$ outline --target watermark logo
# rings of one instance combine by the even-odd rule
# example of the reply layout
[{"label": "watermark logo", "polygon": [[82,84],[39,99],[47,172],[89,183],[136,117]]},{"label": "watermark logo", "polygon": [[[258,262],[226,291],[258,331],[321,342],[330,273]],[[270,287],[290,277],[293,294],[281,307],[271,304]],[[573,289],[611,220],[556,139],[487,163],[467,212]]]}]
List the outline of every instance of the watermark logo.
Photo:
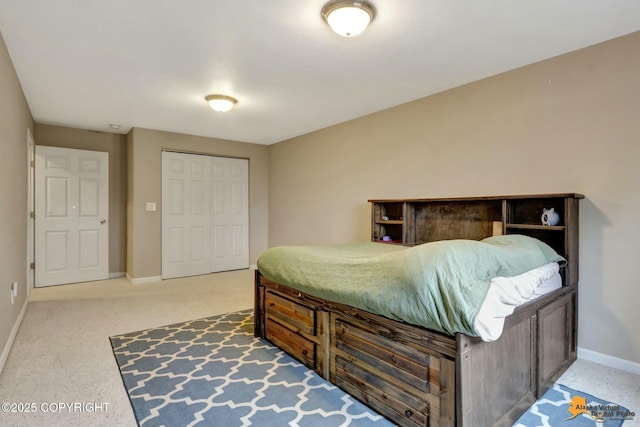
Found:
[{"label": "watermark logo", "polygon": [[611,404],[602,404],[588,405],[585,397],[579,395],[572,397],[568,410],[571,416],[564,420],[571,420],[583,414],[590,417],[597,423],[604,423],[608,420],[632,420],[635,415],[635,413],[619,405]]}]

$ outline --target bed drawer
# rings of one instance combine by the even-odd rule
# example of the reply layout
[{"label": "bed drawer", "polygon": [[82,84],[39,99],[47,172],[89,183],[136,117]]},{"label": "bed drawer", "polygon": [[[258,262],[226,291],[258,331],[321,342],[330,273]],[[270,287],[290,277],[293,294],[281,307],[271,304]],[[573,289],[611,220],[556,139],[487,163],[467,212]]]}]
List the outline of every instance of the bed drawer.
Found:
[{"label": "bed drawer", "polygon": [[[390,419],[403,426],[428,426],[431,411],[437,411],[439,387],[431,381],[438,382],[437,368],[439,364],[439,359],[430,357],[424,353],[401,343],[393,341],[348,321],[337,318],[332,321],[332,338],[335,337],[335,356],[332,374],[336,384]],[[430,388],[438,388],[435,395],[430,393]]]},{"label": "bed drawer", "polygon": [[266,338],[278,347],[282,349],[311,369],[316,369],[316,361],[315,359],[316,345],[311,341],[270,319],[266,319]]},{"label": "bed drawer", "polygon": [[336,367],[335,384],[381,414],[402,426],[429,426],[429,404],[415,395],[393,384],[372,372],[361,367],[344,358],[337,356],[336,361]]},{"label": "bed drawer", "polygon": [[311,369],[317,369],[316,358],[316,343],[314,342],[316,333],[316,314],[314,310],[304,305],[268,290],[265,294],[265,311],[266,315],[265,328],[266,338]]},{"label": "bed drawer", "polygon": [[314,310],[310,308],[286,298],[280,296],[268,290],[265,295],[265,308],[267,319],[271,319],[290,328],[295,332],[300,332],[311,335],[315,335],[315,314]]}]

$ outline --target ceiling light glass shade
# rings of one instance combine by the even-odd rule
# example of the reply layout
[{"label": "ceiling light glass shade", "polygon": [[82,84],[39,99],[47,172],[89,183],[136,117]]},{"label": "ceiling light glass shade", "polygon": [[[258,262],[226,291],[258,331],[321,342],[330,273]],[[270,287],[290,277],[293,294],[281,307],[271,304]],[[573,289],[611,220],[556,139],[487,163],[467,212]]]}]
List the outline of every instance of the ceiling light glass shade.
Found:
[{"label": "ceiling light glass shade", "polygon": [[238,101],[234,98],[229,96],[223,95],[209,95],[204,98],[209,104],[211,108],[215,111],[222,112],[226,112],[232,109]]},{"label": "ceiling light glass shade", "polygon": [[375,16],[375,10],[369,2],[363,1],[334,0],[326,4],[322,9],[322,14],[323,18],[333,30],[338,34],[345,37],[351,37],[356,36],[364,31]]}]

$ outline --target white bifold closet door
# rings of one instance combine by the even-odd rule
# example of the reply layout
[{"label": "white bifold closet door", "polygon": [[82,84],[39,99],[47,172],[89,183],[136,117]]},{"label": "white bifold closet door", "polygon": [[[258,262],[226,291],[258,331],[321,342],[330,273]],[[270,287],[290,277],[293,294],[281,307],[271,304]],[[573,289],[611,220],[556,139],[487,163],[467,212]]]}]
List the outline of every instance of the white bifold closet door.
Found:
[{"label": "white bifold closet door", "polygon": [[240,269],[245,269],[249,267],[248,228],[249,215],[248,202],[248,160],[231,158],[211,157],[211,209],[212,271],[216,272]]},{"label": "white bifold closet door", "polygon": [[248,231],[248,160],[171,152],[163,151],[162,181],[162,278],[182,277],[230,270],[249,268]]},{"label": "white bifold closet door", "polygon": [[210,157],[168,152],[163,152],[162,179],[162,221],[163,225],[162,240],[163,251],[162,274],[163,278],[179,277],[211,273],[210,241],[208,237],[210,232],[210,199],[209,195],[210,165]]}]

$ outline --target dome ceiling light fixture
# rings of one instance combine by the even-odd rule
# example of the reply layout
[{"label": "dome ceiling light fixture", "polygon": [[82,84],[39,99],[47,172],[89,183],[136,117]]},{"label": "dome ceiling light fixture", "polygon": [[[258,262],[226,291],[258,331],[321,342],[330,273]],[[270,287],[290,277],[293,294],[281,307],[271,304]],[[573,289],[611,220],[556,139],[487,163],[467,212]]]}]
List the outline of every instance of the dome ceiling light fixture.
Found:
[{"label": "dome ceiling light fixture", "polygon": [[333,30],[338,34],[345,37],[352,37],[361,34],[375,17],[375,10],[372,4],[367,1],[333,0],[324,5],[321,11],[322,17]]},{"label": "dome ceiling light fixture", "polygon": [[226,112],[232,109],[236,105],[238,101],[234,98],[230,96],[218,94],[211,95],[206,95],[205,99],[213,110],[219,112]]}]

